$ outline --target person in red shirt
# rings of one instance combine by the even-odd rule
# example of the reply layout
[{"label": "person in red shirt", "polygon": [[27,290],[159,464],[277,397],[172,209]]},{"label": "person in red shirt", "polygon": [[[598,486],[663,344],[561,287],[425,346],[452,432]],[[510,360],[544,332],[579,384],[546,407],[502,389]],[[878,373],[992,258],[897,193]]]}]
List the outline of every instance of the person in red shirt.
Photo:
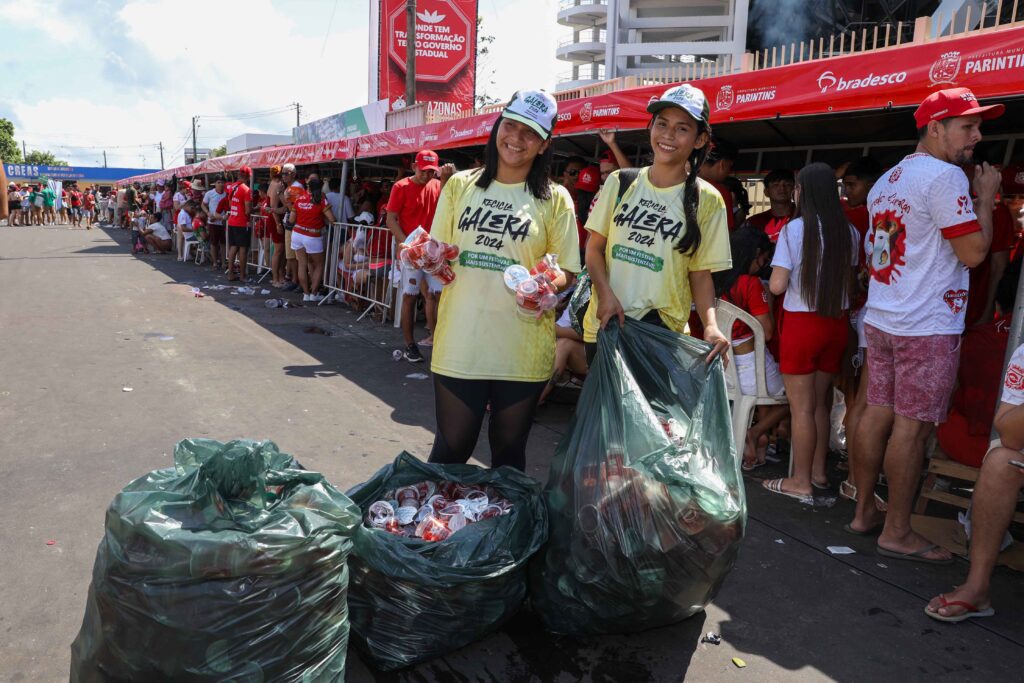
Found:
[{"label": "person in red shirt", "polygon": [[732,174],[735,160],[738,155],[738,150],[733,144],[713,134],[710,149],[706,159],[699,171],[699,177],[709,182],[721,195],[726,206],[727,214],[728,228],[731,234],[736,228],[732,194],[724,183]]},{"label": "person in red shirt", "polygon": [[[732,269],[712,274],[717,297],[732,304],[754,316],[762,326],[765,342],[775,335],[771,298],[758,274],[770,262],[772,246],[764,232],[750,226],[743,226],[730,235]],[[784,405],[759,407],[757,421],[748,431],[743,453],[743,470],[748,471],[764,465],[769,431],[788,416],[788,407]],[[737,320],[732,328],[731,342],[741,393],[748,395],[756,394],[755,342],[753,332],[747,324]],[[785,392],[778,364],[771,352],[765,348],[766,389],[770,395],[779,396]]]},{"label": "person in red shirt", "polygon": [[981,467],[982,461],[989,448],[991,430],[998,402],[1003,360],[1009,340],[1011,319],[1020,267],[1019,261],[1009,270],[998,286],[998,302],[1001,313],[995,320],[979,324],[967,330],[962,339],[957,387],[954,392],[947,420],[938,426],[937,435],[942,450],[953,460],[975,468]]},{"label": "person in red shirt", "polygon": [[768,173],[763,179],[766,195],[770,203],[770,209],[749,217],[747,223],[764,231],[773,243],[777,242],[779,234],[784,226],[791,220],[795,213],[796,206],[793,200],[793,194],[795,187],[795,177],[792,171],[788,169],[777,169]]},{"label": "person in red shirt", "polygon": [[[438,155],[432,151],[424,149],[416,154],[414,175],[398,181],[393,186],[387,206],[387,226],[395,238],[398,248],[396,256],[401,253],[406,237],[420,226],[429,233],[432,223],[442,185],[437,176],[440,172]],[[421,344],[432,345],[432,332],[436,321],[437,299],[442,286],[433,277],[421,270],[411,270],[402,265],[403,296],[401,314],[401,325],[406,348],[403,355],[408,362],[421,363],[423,358],[413,336],[416,297],[423,293],[425,300],[425,309],[427,328],[431,333]]]},{"label": "person in red shirt", "polygon": [[87,190],[84,194],[82,199],[84,207],[84,213],[87,230],[91,230],[91,226],[94,217],[95,201],[95,197],[92,190]]},{"label": "person in red shirt", "polygon": [[[238,180],[234,183],[234,187],[228,190],[230,199],[229,214],[227,222],[228,238],[228,280],[233,281],[237,279],[247,280],[248,274],[248,266],[247,261],[251,238],[248,221],[252,205],[252,194],[247,181],[251,180],[252,172],[249,167],[244,166],[238,170]],[[239,265],[239,277],[234,276],[234,263],[237,256]]]},{"label": "person in red shirt", "polygon": [[588,233],[584,227],[601,185],[601,173],[599,167],[591,165],[583,168],[579,173],[575,183],[575,193],[573,197],[577,221],[578,236],[580,243],[581,254],[585,249]]},{"label": "person in red shirt", "polygon": [[[969,269],[969,294],[966,311],[965,328],[969,329],[978,325],[984,325],[992,322],[995,310],[996,289],[1006,270],[1010,259],[1010,252],[1017,238],[1012,214],[1007,206],[1000,200],[993,205],[992,222],[993,231],[991,246],[984,260],[978,265]],[[972,181],[974,174],[973,169],[968,169],[967,178]]]},{"label": "person in red shirt", "polygon": [[318,175],[314,173],[307,177],[306,189],[296,193],[292,205],[295,221],[291,237],[291,246],[298,262],[298,278],[304,293],[303,301],[317,303],[323,299],[318,290],[322,281],[324,268],[324,232],[328,225],[335,222],[335,218],[324,194],[322,181]]}]

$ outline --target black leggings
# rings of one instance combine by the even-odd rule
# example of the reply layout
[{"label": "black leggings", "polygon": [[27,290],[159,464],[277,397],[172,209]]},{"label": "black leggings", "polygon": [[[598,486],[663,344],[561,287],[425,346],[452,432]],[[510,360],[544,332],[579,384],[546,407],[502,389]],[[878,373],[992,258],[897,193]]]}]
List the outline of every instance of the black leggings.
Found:
[{"label": "black leggings", "polygon": [[488,401],[491,408],[488,436],[491,452],[491,468],[507,465],[525,471],[527,441],[539,397],[547,382],[535,382],[463,379],[434,374],[435,408],[438,429],[428,462],[444,464],[464,464],[469,460],[477,443]]}]

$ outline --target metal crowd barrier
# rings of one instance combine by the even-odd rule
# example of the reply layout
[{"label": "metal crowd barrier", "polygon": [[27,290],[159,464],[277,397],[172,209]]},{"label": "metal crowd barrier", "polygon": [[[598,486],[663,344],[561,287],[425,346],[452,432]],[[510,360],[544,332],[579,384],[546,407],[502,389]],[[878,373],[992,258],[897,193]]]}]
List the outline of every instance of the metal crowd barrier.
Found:
[{"label": "metal crowd barrier", "polygon": [[358,320],[376,309],[381,311],[381,322],[386,324],[394,299],[394,287],[392,279],[393,259],[395,248],[393,236],[386,227],[339,223],[334,223],[328,227],[325,237],[325,251],[324,286],[338,298],[357,306],[365,306]]},{"label": "metal crowd barrier", "polygon": [[262,216],[251,216],[249,223],[251,239],[250,246],[247,256],[248,267],[255,268],[258,283],[262,282],[272,270],[271,261],[274,247],[269,233],[264,228],[266,217]]}]

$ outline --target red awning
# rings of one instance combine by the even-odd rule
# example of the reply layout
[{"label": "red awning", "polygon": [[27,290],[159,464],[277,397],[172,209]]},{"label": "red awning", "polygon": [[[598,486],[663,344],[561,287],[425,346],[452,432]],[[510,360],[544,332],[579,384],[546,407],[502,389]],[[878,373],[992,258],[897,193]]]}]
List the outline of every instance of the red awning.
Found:
[{"label": "red awning", "polygon": [[[954,86],[971,88],[979,99],[1024,95],[1024,27],[989,30],[958,38],[945,38],[922,44],[915,44],[694,81],[710,100],[711,124],[915,106],[935,90]],[[180,167],[124,180],[148,182],[175,174],[179,177],[237,169],[244,164],[257,169],[285,163],[305,164],[413,153],[424,147],[439,150],[485,144],[497,114],[490,113],[457,120],[363,136],[352,139],[273,148],[212,159],[189,167]],[[556,136],[590,133],[599,128],[627,130],[644,128],[648,124],[647,103],[670,86],[659,84],[559,103]]]}]

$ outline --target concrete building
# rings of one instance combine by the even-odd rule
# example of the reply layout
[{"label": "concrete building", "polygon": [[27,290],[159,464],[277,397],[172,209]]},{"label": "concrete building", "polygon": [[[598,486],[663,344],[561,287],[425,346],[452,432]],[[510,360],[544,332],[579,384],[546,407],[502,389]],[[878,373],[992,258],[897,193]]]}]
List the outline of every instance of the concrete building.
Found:
[{"label": "concrete building", "polygon": [[719,62],[724,69],[739,69],[745,51],[749,0],[561,0],[557,22],[570,30],[557,49],[556,57],[571,64],[571,71],[561,75],[558,89],[562,90],[623,76],[637,75],[681,63],[697,61]]},{"label": "concrete building", "polygon": [[293,144],[293,140],[292,135],[264,134],[255,133],[248,133],[237,136],[226,141],[226,154],[233,154],[241,152],[257,150],[262,148]]}]

